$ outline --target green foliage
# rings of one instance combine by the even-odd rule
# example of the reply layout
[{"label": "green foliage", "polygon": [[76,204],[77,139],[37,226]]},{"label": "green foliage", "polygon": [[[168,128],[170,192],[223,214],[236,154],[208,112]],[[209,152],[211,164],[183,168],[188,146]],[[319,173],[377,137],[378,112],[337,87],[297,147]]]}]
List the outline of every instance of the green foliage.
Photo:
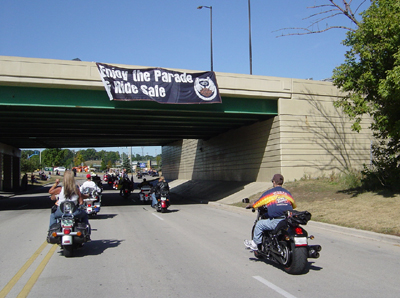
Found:
[{"label": "green foliage", "polygon": [[101,162],[100,171],[104,171],[107,170],[107,165],[103,159]]},{"label": "green foliage", "polygon": [[157,155],[156,158],[156,162],[159,170],[160,169],[162,168],[162,157],[161,155]]},{"label": "green foliage", "polygon": [[123,156],[122,167],[126,169],[128,173],[131,173],[132,171],[130,162],[128,156],[125,155],[127,154],[123,154]]},{"label": "green foliage", "polygon": [[[375,138],[381,141],[379,145],[374,147],[374,169],[365,169],[364,173],[371,179],[376,178],[382,186],[392,187],[399,182],[399,175],[400,111],[400,2],[396,0],[376,0],[371,2],[371,6],[362,14],[363,21],[359,23],[359,27],[355,32],[349,31],[343,44],[350,47],[345,56],[345,62],[334,70],[334,84],[347,94],[335,103],[335,107],[341,107],[354,121],[352,127],[355,131],[360,131],[362,118],[366,114],[372,117],[373,121],[371,125]],[[387,176],[395,178],[397,182],[388,180]]]},{"label": "green foliage", "polygon": [[25,158],[21,158],[21,172],[32,172],[39,168],[39,160],[36,160],[32,158],[29,159]]},{"label": "green foliage", "polygon": [[361,174],[360,172],[352,171],[348,171],[348,172],[340,176],[341,184],[345,186],[346,188],[351,189],[356,189],[361,187],[362,185]]},{"label": "green foliage", "polygon": [[46,149],[42,151],[42,165],[45,166],[51,167],[60,166],[68,166],[66,165],[65,164],[65,159],[66,149],[62,150],[58,148],[54,148],[50,149]]},{"label": "green foliage", "polygon": [[85,161],[85,160],[83,156],[80,151],[78,151],[75,156],[73,160],[73,162],[74,166],[78,166],[82,165]]},{"label": "green foliage", "polygon": [[[34,154],[34,150],[21,150],[21,170],[30,172],[42,167],[49,167],[62,166],[69,168],[83,164],[88,160],[101,160],[101,165],[100,169],[103,171],[113,167],[121,158],[119,152],[101,150],[100,153],[93,149],[80,150],[76,152],[68,149],[62,149],[55,148],[51,149],[46,149],[41,152],[42,164],[40,165],[39,155],[30,155]],[[132,160],[142,161],[147,160],[157,160],[157,164],[161,166],[161,154],[156,157],[147,155],[143,156],[136,154],[136,156],[132,156]],[[132,170],[130,166],[128,157],[126,153],[122,153],[123,167],[130,171]],[[32,158],[28,159],[29,156]]]},{"label": "green foliage", "polygon": [[364,166],[363,174],[364,176],[363,183],[363,187],[367,190],[374,191],[379,190],[384,188],[389,189],[393,191],[400,191],[399,176],[400,178],[399,155],[393,153],[394,149],[391,147],[390,149],[383,141],[379,144],[373,146],[373,151],[375,157],[371,166]]}]

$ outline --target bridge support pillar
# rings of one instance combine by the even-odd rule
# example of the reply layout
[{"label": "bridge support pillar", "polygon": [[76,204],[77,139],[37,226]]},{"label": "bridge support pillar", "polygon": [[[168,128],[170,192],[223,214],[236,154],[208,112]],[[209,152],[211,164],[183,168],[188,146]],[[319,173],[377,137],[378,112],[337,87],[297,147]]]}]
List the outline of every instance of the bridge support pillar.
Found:
[{"label": "bridge support pillar", "polygon": [[6,191],[17,190],[20,186],[20,150],[0,143],[0,190]]}]

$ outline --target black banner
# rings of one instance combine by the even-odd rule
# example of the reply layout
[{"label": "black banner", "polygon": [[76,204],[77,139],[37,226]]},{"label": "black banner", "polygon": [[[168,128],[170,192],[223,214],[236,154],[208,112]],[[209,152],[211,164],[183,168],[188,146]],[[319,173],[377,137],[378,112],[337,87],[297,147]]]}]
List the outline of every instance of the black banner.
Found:
[{"label": "black banner", "polygon": [[101,63],[96,63],[99,72],[110,100],[125,101],[155,101],[160,103],[175,104],[197,104],[222,103],[214,72],[190,73],[191,74],[168,70],[160,68],[142,69],[127,69]]}]

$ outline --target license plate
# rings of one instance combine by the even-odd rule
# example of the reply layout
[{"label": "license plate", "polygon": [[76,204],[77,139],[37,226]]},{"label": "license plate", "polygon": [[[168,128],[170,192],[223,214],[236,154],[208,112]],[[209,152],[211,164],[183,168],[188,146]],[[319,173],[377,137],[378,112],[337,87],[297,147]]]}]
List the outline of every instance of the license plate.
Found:
[{"label": "license plate", "polygon": [[307,246],[308,244],[308,242],[307,237],[295,237],[294,240],[295,246]]},{"label": "license plate", "polygon": [[69,227],[73,226],[74,222],[74,220],[72,219],[62,219],[61,221],[61,225],[64,227]]}]

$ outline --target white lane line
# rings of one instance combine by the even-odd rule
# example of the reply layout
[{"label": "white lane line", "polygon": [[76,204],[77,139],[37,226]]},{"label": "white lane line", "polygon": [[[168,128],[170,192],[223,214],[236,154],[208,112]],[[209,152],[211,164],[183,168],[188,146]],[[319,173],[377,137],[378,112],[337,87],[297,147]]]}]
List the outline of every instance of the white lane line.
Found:
[{"label": "white lane line", "polygon": [[275,285],[263,278],[259,276],[253,276],[253,278],[254,278],[267,286],[278,293],[287,298],[295,298],[297,297],[289,293]]},{"label": "white lane line", "polygon": [[165,220],[163,218],[154,213],[151,214],[155,216],[159,219],[161,220]]}]

